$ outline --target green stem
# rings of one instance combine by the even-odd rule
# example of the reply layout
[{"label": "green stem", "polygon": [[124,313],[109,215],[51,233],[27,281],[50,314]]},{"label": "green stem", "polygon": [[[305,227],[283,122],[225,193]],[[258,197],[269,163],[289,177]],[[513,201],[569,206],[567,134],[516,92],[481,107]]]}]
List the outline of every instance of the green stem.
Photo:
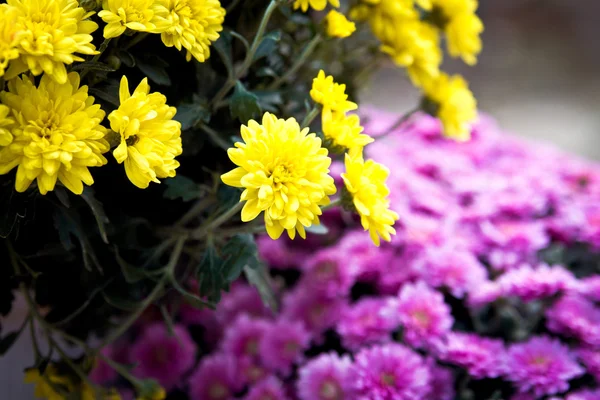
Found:
[{"label": "green stem", "polygon": [[290,77],[294,75],[301,66],[305,63],[308,58],[313,52],[317,46],[321,41],[323,37],[319,32],[306,46],[300,56],[296,60],[290,68],[285,73],[285,74],[278,78],[267,87],[268,90],[274,90],[287,81]]},{"label": "green stem", "polygon": [[237,5],[240,1],[241,0],[234,0],[227,6],[226,11],[226,15],[230,13]]},{"label": "green stem", "polygon": [[197,201],[192,208],[191,208],[175,223],[174,227],[183,227],[191,221],[196,217],[211,204],[212,204],[214,200],[212,196],[207,196]]},{"label": "green stem", "polygon": [[[89,61],[92,63],[98,62],[100,58],[104,52],[107,48],[111,40],[110,37],[109,39],[105,39],[100,46],[97,54],[93,56],[93,58]],[[80,75],[80,79],[83,79],[90,71],[90,69],[86,69],[82,71]]]},{"label": "green stem", "polygon": [[124,46],[124,50],[128,50],[146,38],[149,34],[149,32],[142,32],[136,34],[131,41]]},{"label": "green stem", "polygon": [[225,150],[229,150],[228,149],[233,146],[231,145],[224,140],[224,139],[220,137],[219,133],[214,130],[207,125],[203,123],[202,123],[198,126],[204,131],[205,131],[210,138],[214,143],[220,147]]},{"label": "green stem", "polygon": [[419,106],[417,106],[400,117],[393,125],[386,129],[384,133],[377,136],[376,135],[376,139],[379,139],[384,137],[388,135],[395,130],[399,128],[417,112],[421,110]]},{"label": "green stem", "polygon": [[321,207],[321,210],[324,211],[331,209],[340,205],[341,205],[341,197],[339,197],[337,198],[326,205]]},{"label": "green stem", "polygon": [[245,73],[252,63],[255,54],[261,42],[267,27],[269,21],[273,13],[279,4],[279,0],[271,0],[263,16],[256,34],[251,46],[238,72],[235,74],[234,79],[228,79],[222,88],[217,93],[211,102],[211,109],[214,109],[215,105],[219,103],[228,92],[234,87],[237,80]]},{"label": "green stem", "polygon": [[315,105],[310,112],[306,115],[301,124],[301,127],[304,128],[309,127],[310,125],[313,121],[319,114],[321,110],[319,106]]},{"label": "green stem", "polygon": [[240,201],[228,210],[216,218],[211,222],[205,226],[202,226],[195,231],[192,235],[193,238],[197,240],[201,239],[229,220],[233,216],[242,210],[244,203]]},{"label": "green stem", "polygon": [[136,378],[122,365],[116,362],[110,358],[99,352],[98,357],[105,361],[108,365],[121,375],[122,377],[126,379],[134,386],[138,386],[140,381]]}]

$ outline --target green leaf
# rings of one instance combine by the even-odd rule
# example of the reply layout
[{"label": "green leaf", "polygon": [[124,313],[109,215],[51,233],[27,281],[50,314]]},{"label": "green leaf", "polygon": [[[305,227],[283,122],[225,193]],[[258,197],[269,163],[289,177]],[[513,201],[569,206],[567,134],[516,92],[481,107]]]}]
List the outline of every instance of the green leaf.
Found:
[{"label": "green leaf", "polygon": [[77,64],[71,69],[74,71],[80,71],[87,70],[98,71],[111,72],[115,71],[115,69],[108,65],[103,63],[97,62],[88,61],[83,63]]},{"label": "green leaf", "polygon": [[255,95],[259,98],[259,104],[262,110],[273,112],[277,112],[279,108],[277,107],[283,103],[283,99],[280,92],[276,91],[254,91]]},{"label": "green leaf", "polygon": [[224,281],[222,273],[223,260],[219,257],[213,244],[209,241],[202,260],[198,266],[197,277],[199,284],[199,293],[203,296],[207,298],[209,302],[217,303],[220,299],[221,295],[221,290],[224,285]]},{"label": "green leaf", "polygon": [[128,311],[134,311],[138,310],[142,302],[136,302],[121,296],[110,294],[103,290],[101,293],[105,301],[110,305],[121,310]]},{"label": "green leaf", "polygon": [[[15,192],[13,187],[4,187],[0,188],[0,210],[3,210],[0,213],[0,238],[7,238],[16,228],[18,231],[19,222],[28,216],[28,210],[32,208],[33,203],[31,194]],[[12,182],[8,182],[6,186],[14,184]]]},{"label": "green leaf", "polygon": [[121,49],[116,51],[116,55],[126,67],[133,68],[136,64],[135,59],[131,53],[126,50],[121,50]]},{"label": "green leaf", "polygon": [[250,284],[256,287],[264,304],[268,306],[272,311],[276,311],[278,307],[275,295],[274,296],[273,286],[267,269],[263,263],[259,263],[255,268],[251,268],[248,266],[244,267],[244,273]]},{"label": "green leaf", "polygon": [[219,39],[212,44],[219,55],[225,67],[230,78],[234,76],[232,57],[232,37],[229,31],[223,31],[220,35]]},{"label": "green leaf", "polygon": [[223,275],[228,282],[231,282],[237,279],[246,265],[247,265],[254,269],[259,263],[258,256],[258,250],[253,235],[249,234],[239,234],[232,237],[225,245],[220,252],[225,259],[223,267]]},{"label": "green leaf", "polygon": [[178,175],[170,179],[165,180],[164,182],[167,188],[163,194],[165,198],[173,200],[180,199],[186,202],[196,199],[200,197],[201,193],[199,185],[190,179],[182,175]]},{"label": "green leaf", "polygon": [[177,112],[174,119],[180,122],[182,130],[186,130],[195,126],[200,122],[208,123],[210,120],[210,112],[203,105],[194,103],[192,104],[182,104],[177,107]]},{"label": "green leaf", "polygon": [[128,283],[134,283],[138,282],[142,280],[147,277],[144,270],[129,263],[121,257],[116,246],[114,249],[115,253],[115,257],[117,262],[121,268],[121,270],[125,279]]},{"label": "green leaf", "polygon": [[95,193],[93,189],[89,187],[85,187],[84,191],[82,192],[81,196],[88,205],[94,216],[101,236],[105,244],[109,244],[108,236],[106,232],[106,226],[109,222],[109,220],[105,213],[102,203],[97,200],[94,195]]},{"label": "green leaf", "polygon": [[231,208],[240,201],[240,197],[241,193],[239,189],[225,185],[220,185],[217,190],[217,198],[219,206],[219,209],[223,210],[227,210]]},{"label": "green leaf", "polygon": [[305,228],[306,231],[313,234],[320,235],[325,235],[329,233],[329,232],[328,228],[322,223],[318,225],[312,225],[309,227]]},{"label": "green leaf", "polygon": [[230,99],[230,110],[232,117],[239,119],[242,124],[253,118],[258,118],[262,112],[257,96],[246,89],[240,81],[237,81],[236,83],[234,92]]},{"label": "green leaf", "polygon": [[151,54],[146,56],[143,58],[136,58],[136,64],[142,73],[146,75],[149,79],[157,84],[164,86],[171,86],[171,80],[166,70],[168,63],[167,63],[159,57]]},{"label": "green leaf", "polygon": [[264,36],[255,53],[253,61],[256,61],[263,57],[264,57],[274,52],[277,47],[277,43],[281,40],[281,31],[272,31]]},{"label": "green leaf", "polygon": [[72,236],[76,238],[80,245],[84,266],[88,271],[92,271],[92,266],[95,266],[98,270],[102,272],[102,268],[96,256],[93,248],[88,238],[86,230],[82,226],[79,217],[76,213],[71,213],[70,210],[64,209],[58,209],[54,216],[54,225],[58,232],[59,238],[65,250],[70,251],[75,247],[71,238]]}]

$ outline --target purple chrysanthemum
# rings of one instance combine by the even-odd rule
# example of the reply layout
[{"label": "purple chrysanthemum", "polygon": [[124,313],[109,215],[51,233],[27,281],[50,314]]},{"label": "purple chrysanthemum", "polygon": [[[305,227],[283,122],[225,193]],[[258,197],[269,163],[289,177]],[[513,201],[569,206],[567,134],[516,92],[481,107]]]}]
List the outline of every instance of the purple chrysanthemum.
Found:
[{"label": "purple chrysanthemum", "polygon": [[291,246],[291,241],[284,237],[279,240],[274,240],[266,235],[262,235],[257,237],[258,250],[260,258],[269,264],[272,268],[279,269],[297,268],[309,254],[302,249]]},{"label": "purple chrysanthemum", "polygon": [[439,249],[428,249],[425,261],[422,267],[421,272],[423,278],[430,286],[447,288],[454,297],[461,298],[479,285],[487,280],[487,273],[484,267],[479,262],[474,255],[466,251],[448,247]]},{"label": "purple chrysanthemum", "polygon": [[349,373],[349,378],[352,394],[351,398],[358,400],[369,400],[373,399],[384,400],[408,400],[425,399],[430,389],[430,373],[421,356],[409,349],[399,344],[393,343],[364,349],[356,354],[354,363]]},{"label": "purple chrysanthemum", "polygon": [[502,275],[497,282],[501,289],[503,296],[515,296],[526,302],[549,297],[561,292],[570,290],[574,288],[576,284],[576,280],[573,274],[561,266],[550,266],[542,264],[534,268],[528,265],[523,265]]},{"label": "purple chrysanthemum", "polygon": [[254,287],[241,283],[234,283],[228,293],[224,293],[220,301],[217,306],[216,314],[220,323],[224,326],[228,326],[236,319],[239,314],[246,314],[253,317],[272,317],[272,313],[264,304],[258,292]]},{"label": "purple chrysanthemum", "polygon": [[575,392],[574,392],[566,396],[565,400],[596,400],[600,399],[600,389],[585,389]]},{"label": "purple chrysanthemum", "polygon": [[[103,358],[97,357],[96,359],[96,363],[93,368],[90,372],[89,376],[92,381],[93,382],[99,385],[104,385],[114,380],[118,377],[118,373],[103,360]],[[114,358],[116,351],[113,345],[109,345],[101,350],[102,355],[109,358]]]},{"label": "purple chrysanthemum", "polygon": [[281,320],[268,326],[260,343],[260,354],[261,360],[264,366],[273,371],[285,375],[290,372],[292,365],[302,360],[304,351],[308,348],[311,340],[311,336],[302,323],[298,321],[289,321]]},{"label": "purple chrysanthemum", "polygon": [[286,293],[282,302],[283,304],[281,317],[286,320],[303,322],[306,328],[315,335],[319,335],[326,330],[333,327],[339,321],[341,313],[346,304],[346,299],[336,296],[328,296],[322,293],[316,293],[312,291],[304,285],[297,285],[294,289]]},{"label": "purple chrysanthemum", "polygon": [[396,315],[403,329],[403,333],[404,341],[408,344],[415,347],[423,347],[430,344],[450,331],[453,323],[450,308],[445,302],[441,293],[429,287],[423,282],[419,282],[415,284],[408,284],[403,287],[399,293],[397,300],[387,314],[391,316]]},{"label": "purple chrysanthemum", "polygon": [[569,380],[583,375],[584,371],[566,345],[562,344],[559,340],[544,336],[530,338],[527,342],[510,345],[508,352],[506,378],[514,383],[519,392],[532,392],[537,396],[550,395],[565,391],[569,388]]},{"label": "purple chrysanthemum", "polygon": [[502,296],[502,291],[500,285],[498,285],[496,281],[485,281],[471,291],[467,299],[467,304],[471,307],[480,307],[490,303],[496,300]]},{"label": "purple chrysanthemum", "polygon": [[288,398],[282,383],[277,377],[273,376],[269,376],[259,382],[250,389],[244,400],[287,400]]},{"label": "purple chrysanthemum", "polygon": [[344,311],[336,328],[338,333],[341,337],[345,347],[351,350],[356,350],[368,344],[387,342],[391,339],[391,332],[398,326],[398,321],[397,316],[393,314],[389,315],[384,314],[385,309],[389,308],[391,299],[385,298],[365,298],[348,307]]},{"label": "purple chrysanthemum", "polygon": [[426,361],[431,374],[430,385],[430,391],[427,398],[429,400],[451,400],[455,398],[454,380],[454,376],[451,369],[437,365],[434,359],[430,359]]},{"label": "purple chrysanthemum", "polygon": [[304,262],[302,269],[304,272],[302,279],[306,287],[313,291],[318,291],[330,296],[346,295],[355,281],[357,273],[356,264],[348,262],[344,254],[335,247],[319,251]]},{"label": "purple chrysanthemum", "polygon": [[228,326],[221,343],[221,349],[225,352],[229,353],[237,357],[247,356],[254,357],[258,356],[259,352],[259,345],[261,339],[269,327],[269,323],[265,320],[261,319],[253,319],[245,315],[240,315],[232,324]]},{"label": "purple chrysanthemum", "polygon": [[392,250],[384,246],[378,248],[374,246],[367,232],[359,231],[351,231],[345,234],[337,246],[339,253],[344,255],[344,259],[353,264],[352,268],[356,270],[357,279],[362,281],[369,280],[374,280],[381,273],[392,254]]},{"label": "purple chrysanthemum", "polygon": [[255,383],[260,381],[269,375],[269,371],[255,358],[245,356],[247,357],[236,358],[239,378],[243,383],[251,385]]},{"label": "purple chrysanthemum", "polygon": [[499,246],[504,248],[517,249],[525,253],[541,249],[548,245],[549,239],[542,222],[526,221],[499,221],[494,223],[488,222],[481,223],[481,232],[491,245]]},{"label": "purple chrysanthemum", "polygon": [[197,368],[189,379],[189,392],[191,400],[228,400],[233,398],[235,393],[239,391],[242,387],[243,383],[239,378],[237,374],[238,368],[237,362],[234,356],[227,354],[216,354],[203,358],[200,362]]},{"label": "purple chrysanthemum", "polygon": [[348,387],[348,373],[352,364],[351,359],[347,356],[340,356],[335,353],[329,353],[327,354],[322,354],[316,358],[311,360],[299,369],[299,377],[297,381],[297,391],[299,400],[342,400],[348,398],[349,394]]},{"label": "purple chrysanthemum", "polygon": [[600,350],[596,349],[581,348],[576,353],[581,362],[585,365],[588,373],[594,377],[596,381],[600,383]]},{"label": "purple chrysanthemum", "polygon": [[547,327],[553,332],[574,337],[591,346],[600,346],[600,308],[596,307],[592,302],[580,296],[574,295],[568,295],[561,298],[551,307],[546,311]]},{"label": "purple chrysanthemum", "polygon": [[217,318],[217,316],[214,310],[207,308],[199,308],[183,302],[179,309],[179,316],[182,323],[189,326],[201,326],[203,329],[203,340],[211,346],[215,346],[220,339],[223,333],[223,329]]},{"label": "purple chrysanthemum", "polygon": [[579,292],[588,298],[596,302],[600,302],[600,275],[597,275],[586,278],[580,280],[579,288]]},{"label": "purple chrysanthemum", "polygon": [[170,335],[169,331],[163,323],[155,323],[147,326],[132,348],[130,355],[131,361],[137,363],[137,367],[133,371],[136,376],[143,378],[154,378],[167,390],[176,386],[180,381],[183,374],[193,367],[197,349],[196,345],[185,328],[176,324],[173,328],[174,335]]},{"label": "purple chrysanthemum", "polygon": [[472,377],[476,379],[489,378],[496,378],[504,374],[506,367],[506,351],[504,345],[500,340],[485,338],[476,334],[457,332],[450,332],[444,339],[438,343],[436,350],[437,355],[440,360],[460,366],[466,369]]}]

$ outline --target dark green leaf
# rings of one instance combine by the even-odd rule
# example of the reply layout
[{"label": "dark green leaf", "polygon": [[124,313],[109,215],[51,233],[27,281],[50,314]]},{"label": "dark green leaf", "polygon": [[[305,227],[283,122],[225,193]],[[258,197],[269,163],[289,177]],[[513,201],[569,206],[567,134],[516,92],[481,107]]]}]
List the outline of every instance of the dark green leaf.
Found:
[{"label": "dark green leaf", "polygon": [[234,92],[230,99],[230,110],[232,117],[237,118],[243,123],[247,123],[247,121],[253,118],[257,118],[261,113],[261,108],[258,102],[258,97],[246,89],[240,81],[237,81],[236,83]]},{"label": "dark green leaf", "polygon": [[177,107],[177,112],[174,118],[181,123],[181,129],[186,130],[193,127],[201,121],[207,123],[210,119],[210,114],[203,105],[199,104],[182,104]]},{"label": "dark green leaf", "polygon": [[124,65],[130,68],[133,68],[136,64],[135,59],[131,53],[126,50],[117,50],[116,55],[121,61]]},{"label": "dark green leaf", "polygon": [[97,62],[88,61],[80,64],[77,64],[71,68],[74,71],[79,71],[88,70],[97,71],[112,72],[116,70],[110,66],[103,63]]},{"label": "dark green leaf", "polygon": [[259,60],[259,59],[268,55],[275,51],[277,44],[281,38],[281,31],[274,31],[265,35],[259,45],[254,57],[253,61]]},{"label": "dark green leaf", "polygon": [[190,179],[182,175],[178,175],[174,177],[166,180],[163,182],[166,184],[167,188],[163,194],[165,198],[173,200],[180,199],[186,202],[190,201],[199,197],[201,193],[199,185]]},{"label": "dark green leaf", "polygon": [[211,302],[215,303],[219,301],[221,296],[221,290],[224,284],[224,280],[222,273],[223,260],[218,255],[214,246],[209,242],[205,251],[203,258],[198,267],[197,275],[197,279],[199,283],[199,291],[200,295],[207,298]]},{"label": "dark green leaf", "polygon": [[71,207],[70,206],[70,202],[68,196],[68,194],[63,186],[59,185],[56,185],[55,188],[54,192],[56,196],[61,203],[61,204],[67,208]]},{"label": "dark green leaf", "polygon": [[121,268],[121,270],[125,279],[128,283],[134,283],[138,282],[142,280],[146,277],[144,270],[140,268],[129,263],[121,257],[116,246],[115,247],[115,257],[117,262]]},{"label": "dark green leaf", "polygon": [[76,213],[72,213],[67,209],[59,209],[54,215],[54,225],[58,232],[60,240],[65,250],[70,251],[74,249],[74,245],[71,238],[72,236],[76,238],[80,244],[84,266],[87,270],[91,271],[94,265],[99,271],[103,270],[96,256],[93,248],[88,238],[86,230],[82,226],[79,217]]},{"label": "dark green leaf", "polygon": [[116,107],[120,105],[118,94],[118,86],[112,85],[106,85],[101,88],[99,87],[95,88],[91,88],[88,90],[89,94],[97,98],[101,99],[110,104]]},{"label": "dark green leaf", "polygon": [[219,208],[223,210],[227,210],[234,206],[238,201],[239,203],[241,193],[239,189],[225,185],[220,185],[217,191],[217,199],[219,204]]},{"label": "dark green leaf", "polygon": [[149,55],[144,58],[136,58],[136,64],[140,71],[148,77],[152,81],[160,85],[165,86],[171,86],[171,80],[166,70],[168,63],[165,65],[164,61],[158,57],[153,55]]},{"label": "dark green leaf", "polygon": [[244,267],[244,272],[249,283],[257,288],[264,304],[268,306],[273,311],[277,311],[277,302],[273,290],[273,286],[268,271],[264,264],[260,263],[255,268],[251,268],[248,266]]},{"label": "dark green leaf", "polygon": [[106,226],[109,222],[109,220],[105,213],[102,203],[97,200],[94,195],[94,190],[86,186],[81,196],[88,205],[93,214],[97,224],[99,231],[104,243],[109,244],[108,237],[106,231]]},{"label": "dark green leaf", "polygon": [[118,295],[112,294],[114,293],[109,294],[105,291],[101,291],[102,295],[105,301],[110,305],[121,310],[128,311],[135,311],[140,308],[141,302],[137,302]]},{"label": "dark green leaf", "polygon": [[259,264],[257,251],[258,251],[253,235],[249,234],[239,234],[232,237],[225,245],[222,249],[221,253],[225,260],[223,267],[223,275],[228,282],[232,282],[239,277],[243,269],[247,265],[254,269]]},{"label": "dark green leaf", "polygon": [[256,91],[255,94],[259,100],[259,104],[262,110],[273,112],[278,112],[278,106],[282,104],[283,100],[280,92],[274,91]]},{"label": "dark green leaf", "polygon": [[231,34],[227,31],[223,31],[220,35],[219,39],[212,44],[219,55],[227,71],[229,77],[233,77],[234,72],[233,71],[232,52],[232,48],[231,41],[232,43],[232,38]]}]

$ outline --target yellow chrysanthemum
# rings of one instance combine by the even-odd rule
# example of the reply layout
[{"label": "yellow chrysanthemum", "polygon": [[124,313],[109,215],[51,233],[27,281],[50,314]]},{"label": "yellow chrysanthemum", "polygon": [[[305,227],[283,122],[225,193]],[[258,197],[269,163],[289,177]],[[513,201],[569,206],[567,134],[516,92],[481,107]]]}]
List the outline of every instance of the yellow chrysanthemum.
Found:
[{"label": "yellow chrysanthemum", "polygon": [[332,37],[344,38],[350,36],[356,29],[355,23],[349,20],[341,13],[332,9],[327,15],[325,19],[327,36],[328,35]]},{"label": "yellow chrysanthemum", "polygon": [[341,6],[339,0],[295,0],[293,6],[295,10],[299,8],[305,13],[308,9],[310,7],[315,10],[319,11],[324,10],[328,2],[334,7],[337,8]]},{"label": "yellow chrysanthemum", "polygon": [[477,62],[477,55],[481,52],[482,46],[480,35],[484,29],[483,23],[476,14],[470,13],[463,13],[452,18],[447,24],[445,28],[445,32],[447,40],[448,52],[453,57],[461,57],[465,63],[469,65],[475,65]]},{"label": "yellow chrysanthemum", "polygon": [[267,232],[271,238],[278,239],[285,229],[290,238],[294,238],[297,230],[301,237],[305,238],[305,227],[320,223],[318,216],[322,213],[320,206],[328,204],[330,195],[334,194],[336,190],[333,179],[329,174],[329,167],[331,163],[327,149],[321,147],[321,140],[307,128],[301,129],[295,118],[279,119],[269,113],[265,113],[261,124],[253,120],[249,121],[248,126],[241,125],[241,133],[244,143],[237,142],[234,147],[228,150],[229,157],[238,167],[220,177],[225,184],[235,187],[245,188],[240,201],[246,201],[241,214],[242,221],[247,222],[253,220],[263,211]]},{"label": "yellow chrysanthemum", "polygon": [[335,83],[332,76],[326,76],[323,70],[320,70],[316,78],[313,79],[312,88],[310,92],[313,101],[322,105],[325,113],[328,112],[339,112],[344,113],[348,111],[354,110],[358,107],[356,103],[347,100],[349,96],[345,93],[346,85]]},{"label": "yellow chrysanthemum", "polygon": [[59,375],[55,368],[51,363],[46,367],[43,377],[38,369],[34,368],[25,371],[24,382],[27,383],[31,383],[35,384],[34,394],[36,398],[40,398],[48,400],[64,400],[65,396],[54,389],[52,385],[63,389],[68,392],[73,387],[68,377]]},{"label": "yellow chrysanthemum", "polygon": [[443,73],[437,78],[425,83],[423,88],[426,99],[426,111],[439,118],[442,123],[445,135],[456,140],[463,141],[470,139],[470,124],[477,116],[477,106],[476,101],[466,82],[461,76],[457,75],[451,77]]},{"label": "yellow chrysanthemum", "polygon": [[8,4],[16,10],[16,18],[15,23],[17,27],[16,40],[20,57],[11,62],[5,78],[10,79],[28,70],[36,76],[44,73],[52,77],[59,83],[63,84],[67,82],[67,73],[65,65],[71,64],[76,61],[84,61],[77,53],[88,55],[96,54],[91,35],[98,27],[96,23],[87,19],[94,13],[89,13],[80,7],[76,0],[7,0]]},{"label": "yellow chrysanthemum", "polygon": [[128,80],[124,75],[121,80],[119,93],[120,103],[119,108],[110,113],[108,117],[111,129],[120,135],[120,145],[112,152],[118,163],[125,163],[125,169],[127,176],[134,185],[140,188],[147,188],[150,182],[161,183],[157,178],[175,177],[179,162],[174,158],[182,153],[181,126],[179,122],[172,119],[176,113],[176,108],[167,105],[165,96],[159,93],[150,93],[150,88],[146,78],[138,85],[133,94],[130,94]]},{"label": "yellow chrysanthemum", "polygon": [[186,60],[190,61],[192,56],[200,62],[204,62],[210,55],[209,45],[218,39],[225,16],[225,11],[218,0],[155,0],[159,8],[157,12],[166,22],[167,27],[161,34],[162,41],[168,47],[175,47],[179,50],[186,48]]},{"label": "yellow chrysanthemum", "polygon": [[461,14],[468,13],[474,13],[478,7],[478,0],[430,0],[431,3],[434,9],[437,8],[442,12],[444,18],[451,19]]},{"label": "yellow chrysanthemum", "polygon": [[396,39],[396,29],[406,20],[418,20],[419,14],[414,6],[413,0],[364,0],[351,10],[350,17],[357,20],[367,20],[375,36],[380,40],[384,42],[392,41]]},{"label": "yellow chrysanthemum", "polygon": [[4,75],[6,69],[10,61],[19,57],[19,53],[16,47],[16,30],[17,28],[15,23],[16,17],[16,9],[5,4],[0,4],[0,78]]},{"label": "yellow chrysanthemum", "polygon": [[381,48],[383,52],[389,54],[394,62],[398,65],[407,68],[408,75],[416,86],[421,86],[425,80],[430,80],[440,74],[440,66],[442,59],[442,53],[439,46],[439,35],[436,29],[432,26],[417,19],[411,20],[408,19],[398,23],[395,29],[395,39],[390,41],[384,41]]},{"label": "yellow chrysanthemum", "polygon": [[88,95],[88,86],[80,86],[80,76],[75,72],[70,72],[64,84],[60,84],[45,74],[36,88],[33,78],[25,76],[11,80],[8,84],[8,91],[0,93],[0,101],[11,109],[15,122],[12,132],[14,139],[12,143],[0,150],[0,174],[5,174],[18,165],[15,187],[17,191],[24,192],[35,179],[42,195],[54,189],[57,179],[73,193],[82,194],[83,184],[90,185],[94,182],[88,168],[103,166],[107,161],[103,154],[109,150],[108,142],[104,138],[107,130],[100,124],[105,115],[100,106],[94,103],[94,97]]},{"label": "yellow chrysanthemum", "polygon": [[385,183],[390,171],[384,166],[371,160],[364,161],[361,151],[353,151],[345,155],[345,164],[346,172],[341,175],[345,185],[345,196],[351,198],[352,204],[361,218],[361,223],[364,229],[369,231],[370,237],[376,246],[380,246],[380,237],[384,240],[389,242],[392,234],[396,233],[393,225],[398,218],[398,214],[389,209],[389,189]]},{"label": "yellow chrysanthemum", "polygon": [[10,110],[7,106],[0,104],[0,146],[7,146],[11,144],[13,140],[13,136],[10,130],[14,123],[14,119],[9,116]]},{"label": "yellow chrysanthemum", "polygon": [[368,144],[375,140],[369,136],[361,133],[364,129],[360,124],[360,120],[359,116],[354,114],[347,116],[341,113],[334,113],[329,117],[325,116],[323,119],[323,131],[327,147],[336,152],[343,152],[357,148],[361,149]]},{"label": "yellow chrysanthemum", "polygon": [[104,27],[104,37],[108,39],[119,36],[125,32],[126,28],[137,31],[155,33],[159,33],[167,28],[168,24],[166,20],[157,18],[157,11],[161,10],[154,0],[104,0],[102,6],[104,9],[97,14],[108,24]]}]

